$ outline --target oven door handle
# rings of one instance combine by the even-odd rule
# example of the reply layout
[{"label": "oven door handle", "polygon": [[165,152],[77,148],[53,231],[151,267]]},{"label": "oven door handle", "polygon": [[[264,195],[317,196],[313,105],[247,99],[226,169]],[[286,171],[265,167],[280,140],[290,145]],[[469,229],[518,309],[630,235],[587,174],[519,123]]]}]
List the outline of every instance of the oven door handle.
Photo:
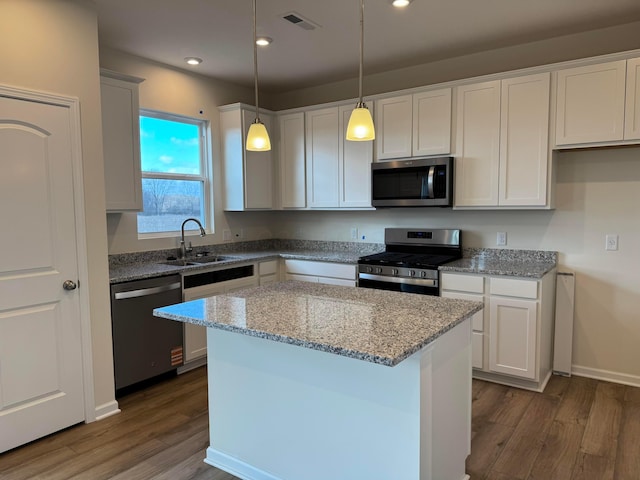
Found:
[{"label": "oven door handle", "polygon": [[393,277],[377,275],[370,274],[364,273],[359,273],[359,278],[361,279],[391,283],[405,284],[437,287],[437,280],[433,279],[408,278],[402,277]]}]

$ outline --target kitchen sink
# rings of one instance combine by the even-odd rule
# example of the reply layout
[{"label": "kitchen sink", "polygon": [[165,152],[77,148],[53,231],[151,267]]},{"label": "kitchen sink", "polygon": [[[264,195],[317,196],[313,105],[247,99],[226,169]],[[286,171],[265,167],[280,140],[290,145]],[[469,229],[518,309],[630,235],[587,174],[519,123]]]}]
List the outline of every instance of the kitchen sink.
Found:
[{"label": "kitchen sink", "polygon": [[184,259],[169,260],[165,261],[159,263],[166,265],[175,266],[190,266],[217,263],[230,260],[236,259],[238,257],[229,256],[225,256],[213,255],[211,256],[195,257]]}]

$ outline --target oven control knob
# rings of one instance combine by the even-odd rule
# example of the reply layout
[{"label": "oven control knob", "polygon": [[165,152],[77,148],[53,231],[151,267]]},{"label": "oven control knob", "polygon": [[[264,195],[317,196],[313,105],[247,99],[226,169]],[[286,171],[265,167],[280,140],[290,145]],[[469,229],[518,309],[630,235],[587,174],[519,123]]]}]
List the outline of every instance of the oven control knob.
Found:
[{"label": "oven control knob", "polygon": [[421,273],[421,277],[425,278],[427,277],[427,273],[426,271],[422,271]]},{"label": "oven control knob", "polygon": [[411,277],[415,277],[416,276],[416,272],[414,270],[410,270],[410,275]]},{"label": "oven control knob", "polygon": [[368,273],[371,273],[373,269],[371,268],[373,267],[368,266],[364,268],[366,269],[364,270]]},{"label": "oven control knob", "polygon": [[398,269],[394,268],[391,271],[392,275],[397,276],[398,274]]},{"label": "oven control knob", "polygon": [[375,273],[380,274],[382,273],[382,268],[380,267],[376,267],[375,272]]}]

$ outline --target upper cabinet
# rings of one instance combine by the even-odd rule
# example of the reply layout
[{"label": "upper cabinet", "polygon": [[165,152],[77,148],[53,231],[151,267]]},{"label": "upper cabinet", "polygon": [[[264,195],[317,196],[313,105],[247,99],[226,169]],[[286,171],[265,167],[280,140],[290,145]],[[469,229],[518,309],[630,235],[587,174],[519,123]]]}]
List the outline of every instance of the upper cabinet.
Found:
[{"label": "upper cabinet", "polygon": [[451,88],[435,90],[377,100],[375,105],[376,147],[376,161],[409,157],[450,154],[451,148]]},{"label": "upper cabinet", "polygon": [[[245,147],[246,135],[251,124],[255,119],[255,110],[250,107],[239,104],[220,107],[220,116],[222,151],[222,159],[224,178],[224,210],[235,211],[270,209],[274,208],[274,161],[273,150],[261,152],[246,151]],[[268,112],[261,111],[260,118],[265,125],[271,138],[272,149],[276,144],[273,127],[273,116]]]},{"label": "upper cabinet", "polygon": [[292,208],[306,208],[306,200],[305,153],[305,133],[304,112],[279,115],[279,124],[280,146],[279,150],[280,158],[279,168],[280,178],[280,191],[281,207],[285,209]]},{"label": "upper cabinet", "polygon": [[457,87],[455,190],[455,207],[506,207],[549,208],[548,196],[549,182],[548,168],[550,155],[548,146],[550,73],[538,74]]},{"label": "upper cabinet", "polygon": [[632,141],[640,139],[640,59],[631,59],[573,68],[557,71],[557,100],[555,144],[559,146]]},{"label": "upper cabinet", "polygon": [[346,140],[346,130],[353,105],[307,111],[305,120],[306,134],[306,168],[307,204],[309,208],[362,208],[371,207],[370,180],[373,151],[372,142],[355,142]]},{"label": "upper cabinet", "polygon": [[139,127],[139,109],[138,86],[143,79],[120,74],[106,70],[101,70],[101,103],[106,202],[106,212],[141,211],[143,207],[142,198]]}]

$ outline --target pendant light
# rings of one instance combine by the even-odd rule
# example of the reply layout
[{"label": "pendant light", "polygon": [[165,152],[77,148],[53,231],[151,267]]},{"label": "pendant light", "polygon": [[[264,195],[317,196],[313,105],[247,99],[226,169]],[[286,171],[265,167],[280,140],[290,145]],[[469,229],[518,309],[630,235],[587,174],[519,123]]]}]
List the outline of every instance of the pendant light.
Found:
[{"label": "pendant light", "polygon": [[265,126],[260,120],[259,115],[258,92],[258,80],[257,57],[257,50],[256,15],[256,0],[253,0],[253,37],[254,59],[254,74],[255,96],[255,102],[256,116],[255,120],[251,125],[248,132],[246,142],[246,150],[251,151],[267,151],[271,150],[271,145],[268,133]]},{"label": "pendant light", "polygon": [[360,51],[359,74],[359,100],[356,106],[352,112],[349,120],[346,135],[346,140],[355,141],[369,141],[375,139],[375,133],[374,126],[371,114],[363,100],[362,86],[363,70],[363,54],[364,32],[364,0],[360,0]]}]

